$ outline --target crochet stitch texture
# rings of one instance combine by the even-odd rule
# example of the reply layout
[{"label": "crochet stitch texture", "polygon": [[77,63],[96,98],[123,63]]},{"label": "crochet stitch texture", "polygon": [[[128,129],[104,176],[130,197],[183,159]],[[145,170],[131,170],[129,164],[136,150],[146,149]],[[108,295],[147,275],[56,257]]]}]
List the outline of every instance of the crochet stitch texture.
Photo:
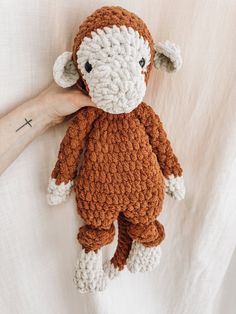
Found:
[{"label": "crochet stitch texture", "polygon": [[[86,251],[97,250],[112,241],[115,235],[113,222],[122,214],[121,220],[127,219],[126,225],[120,228],[126,229],[125,237],[120,231],[120,239],[123,243],[122,254],[116,254],[112,261],[116,267],[123,268],[125,261],[124,256],[128,255],[132,240],[137,240],[147,246],[157,246],[164,238],[164,231],[163,226],[155,220],[162,208],[165,187],[163,176],[167,177],[172,174],[182,176],[182,170],[173,152],[159,117],[155,114],[152,108],[143,102],[134,110],[128,114],[120,114],[116,115],[107,113],[98,108],[90,107],[82,108],[72,122],[61,145],[57,163],[52,175],[58,185],[75,179],[75,188],[78,212],[86,224],[79,230],[78,239]],[[80,166],[79,175],[76,176],[81,153],[85,147],[84,158]]]},{"label": "crochet stitch texture", "polygon": [[[183,171],[175,155],[159,117],[150,106],[142,101],[152,66],[156,64],[158,68],[174,71],[180,68],[182,62],[179,49],[171,42],[155,45],[146,24],[134,14],[120,7],[103,7],[92,14],[82,23],[74,40],[72,52],[65,52],[56,61],[54,67],[54,77],[57,83],[64,88],[74,85],[84,88],[98,107],[85,107],[79,110],[69,126],[65,136],[61,143],[57,161],[50,178],[48,192],[48,203],[54,206],[65,200],[73,187],[75,192],[78,212],[84,222],[78,233],[77,238],[83,249],[77,265],[74,280],[80,292],[102,291],[107,283],[107,277],[113,279],[126,264],[131,272],[152,270],[160,261],[160,250],[159,245],[165,237],[164,226],[156,219],[161,212],[165,192],[176,199],[182,199],[185,192],[182,175]],[[118,221],[118,242],[116,251],[111,261],[102,265],[101,248],[113,241],[115,234],[114,221]]]}]

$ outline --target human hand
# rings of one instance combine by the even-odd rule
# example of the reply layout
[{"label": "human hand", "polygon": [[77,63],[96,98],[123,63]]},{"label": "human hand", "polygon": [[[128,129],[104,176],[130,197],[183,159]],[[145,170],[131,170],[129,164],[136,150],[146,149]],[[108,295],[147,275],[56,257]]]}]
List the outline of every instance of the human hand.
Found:
[{"label": "human hand", "polygon": [[55,125],[60,123],[66,118],[64,117],[74,113],[82,107],[87,106],[94,106],[94,103],[92,102],[90,97],[85,94],[80,90],[76,87],[64,89],[60,87],[53,82],[49,87],[39,94],[36,98],[39,105],[49,119],[51,125]]},{"label": "human hand", "polygon": [[65,116],[71,115],[84,106],[94,106],[90,98],[77,88],[70,88],[64,89],[53,83],[46,89],[37,96],[20,105],[0,119],[0,174],[10,165],[23,150],[34,138],[43,133],[50,127],[62,122],[65,118]]}]

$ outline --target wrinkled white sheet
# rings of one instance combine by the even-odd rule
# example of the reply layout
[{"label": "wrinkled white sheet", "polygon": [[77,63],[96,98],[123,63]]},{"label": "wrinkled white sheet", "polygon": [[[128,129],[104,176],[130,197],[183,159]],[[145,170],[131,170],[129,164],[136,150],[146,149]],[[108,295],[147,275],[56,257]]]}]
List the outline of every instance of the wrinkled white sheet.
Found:
[{"label": "wrinkled white sheet", "polygon": [[[179,203],[167,198],[160,219],[166,227],[167,236],[163,246],[163,257],[159,267],[154,273],[133,275],[125,271],[118,279],[113,281],[104,293],[89,295],[79,295],[72,282],[74,264],[80,248],[76,240],[76,233],[81,222],[77,216],[73,196],[66,204],[53,208],[47,205],[45,195],[48,178],[55,161],[59,144],[65,131],[65,125],[54,128],[35,140],[0,178],[0,314],[126,314],[130,313],[145,314],[216,314],[235,313],[236,300],[229,297],[235,285],[235,261],[231,266],[228,274],[224,279],[236,242],[236,97],[235,90],[236,68],[235,55],[236,3],[232,0],[181,0],[177,1],[165,0],[92,1],[66,0],[49,1],[43,0],[0,0],[0,114],[4,115],[8,111],[43,89],[52,79],[51,69],[56,56],[70,47],[71,35],[83,19],[95,9],[105,4],[119,4],[139,14],[148,24],[155,40],[173,40],[181,46],[184,62],[183,70],[171,76],[153,70],[146,99],[160,115],[177,154],[184,168],[187,191],[186,199]],[[106,257],[111,256],[115,245],[105,248]]]}]

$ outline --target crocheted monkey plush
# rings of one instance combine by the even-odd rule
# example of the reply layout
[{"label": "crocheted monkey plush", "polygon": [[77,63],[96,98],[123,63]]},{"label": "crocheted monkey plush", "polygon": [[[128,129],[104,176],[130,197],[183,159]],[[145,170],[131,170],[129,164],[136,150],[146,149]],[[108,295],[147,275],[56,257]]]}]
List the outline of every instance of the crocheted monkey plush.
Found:
[{"label": "crocheted monkey plush", "polygon": [[[58,85],[65,88],[75,85],[84,88],[91,97],[97,107],[85,107],[80,109],[70,125],[60,146],[59,156],[49,182],[48,195],[49,204],[54,205],[64,202],[73,187],[76,194],[77,209],[84,222],[84,226],[79,229],[78,240],[83,248],[76,267],[75,282],[80,292],[100,291],[105,288],[108,278],[113,279],[125,266],[132,272],[152,270],[159,263],[160,253],[159,245],[164,238],[164,228],[156,219],[161,210],[165,192],[176,199],[183,199],[185,192],[181,168],[173,151],[159,118],[150,106],[142,102],[151,69],[153,65],[169,72],[178,70],[181,65],[180,51],[175,45],[169,42],[155,44],[145,23],[134,14],[120,7],[103,7],[96,11],[82,23],[75,38],[72,52],[65,52],[57,58],[54,67],[54,78]],[[114,222],[118,220],[118,244],[114,257],[103,265],[101,248],[113,241],[115,232]]]}]

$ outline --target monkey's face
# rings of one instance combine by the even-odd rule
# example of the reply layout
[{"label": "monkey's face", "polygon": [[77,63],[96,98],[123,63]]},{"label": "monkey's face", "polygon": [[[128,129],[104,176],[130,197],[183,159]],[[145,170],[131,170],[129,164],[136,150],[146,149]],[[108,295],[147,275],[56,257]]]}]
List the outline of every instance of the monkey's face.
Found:
[{"label": "monkey's face", "polygon": [[152,65],[168,72],[175,72],[181,67],[182,61],[179,48],[172,43],[168,41],[154,45],[152,37],[145,23],[136,15],[120,7],[103,7],[97,10],[88,17],[80,26],[79,31],[75,37],[72,52],[67,51],[61,54],[56,60],[54,64],[53,71],[54,78],[58,85],[65,88],[72,86],[76,84],[79,86],[83,81],[95,105],[107,112],[114,114],[128,113],[134,109],[142,102],[145,92],[148,78]]},{"label": "monkey's face", "polygon": [[130,27],[122,26],[121,27],[113,26],[97,30],[96,32],[92,32],[91,37],[85,37],[82,42],[77,53],[77,60],[78,68],[87,85],[89,94],[96,106],[107,112],[115,114],[126,113],[130,112],[139,105],[143,98],[146,90],[145,73],[150,62],[150,50],[149,45],[137,31]]}]

